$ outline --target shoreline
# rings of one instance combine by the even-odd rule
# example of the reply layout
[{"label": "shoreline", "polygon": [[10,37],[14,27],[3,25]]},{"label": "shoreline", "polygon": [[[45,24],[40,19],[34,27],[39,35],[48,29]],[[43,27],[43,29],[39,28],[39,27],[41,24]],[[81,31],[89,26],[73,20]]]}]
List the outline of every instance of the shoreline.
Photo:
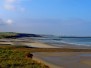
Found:
[{"label": "shoreline", "polygon": [[29,43],[24,43],[25,45],[29,47],[42,48],[60,48],[56,46],[48,45],[48,44],[36,41]]},{"label": "shoreline", "polygon": [[39,63],[43,63],[45,65],[49,66],[49,68],[64,68],[59,66],[58,66],[48,62],[43,60],[43,59],[37,57],[33,57],[33,60],[35,60],[39,62]]},{"label": "shoreline", "polygon": [[42,48],[70,48],[83,49],[91,49],[91,46],[85,46],[72,44],[63,43],[56,45],[58,44],[53,44],[40,42],[39,41],[35,41],[30,43],[25,43],[23,44],[29,47]]},{"label": "shoreline", "polygon": [[67,45],[66,46],[68,45],[74,47],[72,46],[77,47],[81,47],[79,48],[84,47],[88,48],[86,47],[90,48],[89,47],[91,48],[91,45],[90,44],[86,44],[74,43],[70,42],[60,41],[60,43],[57,43],[53,42],[55,43],[51,42],[51,43],[43,41],[33,40],[35,41],[46,44],[53,46],[60,47],[63,45]]}]

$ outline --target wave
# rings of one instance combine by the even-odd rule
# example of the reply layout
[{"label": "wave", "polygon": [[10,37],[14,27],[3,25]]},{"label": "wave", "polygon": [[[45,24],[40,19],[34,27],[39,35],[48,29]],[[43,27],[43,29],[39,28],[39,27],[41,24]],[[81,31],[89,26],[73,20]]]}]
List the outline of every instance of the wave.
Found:
[{"label": "wave", "polygon": [[[55,40],[51,39],[47,39],[49,38],[45,39],[46,38],[41,39],[39,39],[39,38],[35,40],[45,43],[54,45],[59,46],[61,46],[61,44],[73,45],[74,47],[74,45],[77,46],[91,46],[91,41],[88,41],[91,39],[76,39],[78,38],[74,39],[64,39],[64,38],[60,40],[56,40],[55,38]],[[67,42],[67,40],[68,40],[68,41]]]},{"label": "wave", "polygon": [[85,44],[73,43],[71,42],[61,41],[61,43],[66,44],[74,45],[85,46],[91,46],[91,45]]}]

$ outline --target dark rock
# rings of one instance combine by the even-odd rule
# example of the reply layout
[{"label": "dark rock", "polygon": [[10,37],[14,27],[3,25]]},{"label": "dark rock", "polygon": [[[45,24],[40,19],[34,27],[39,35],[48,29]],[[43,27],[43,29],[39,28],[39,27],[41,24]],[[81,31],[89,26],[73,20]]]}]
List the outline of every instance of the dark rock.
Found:
[{"label": "dark rock", "polygon": [[27,58],[31,58],[32,59],[33,58],[33,54],[28,53],[26,56]]}]

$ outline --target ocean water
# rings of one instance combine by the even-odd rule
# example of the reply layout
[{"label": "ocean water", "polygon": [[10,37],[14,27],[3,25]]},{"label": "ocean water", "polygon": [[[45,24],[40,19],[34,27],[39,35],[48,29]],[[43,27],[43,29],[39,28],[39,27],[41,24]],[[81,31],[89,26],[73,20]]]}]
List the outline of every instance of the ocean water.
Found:
[{"label": "ocean water", "polygon": [[62,38],[61,42],[67,43],[70,44],[82,45],[87,46],[91,46],[91,38]]},{"label": "ocean water", "polygon": [[37,41],[40,41],[44,43],[51,44],[59,46],[61,46],[59,45],[64,43],[67,44],[72,44],[84,46],[91,46],[91,38],[64,38],[52,37],[48,37],[44,38],[36,38]]}]

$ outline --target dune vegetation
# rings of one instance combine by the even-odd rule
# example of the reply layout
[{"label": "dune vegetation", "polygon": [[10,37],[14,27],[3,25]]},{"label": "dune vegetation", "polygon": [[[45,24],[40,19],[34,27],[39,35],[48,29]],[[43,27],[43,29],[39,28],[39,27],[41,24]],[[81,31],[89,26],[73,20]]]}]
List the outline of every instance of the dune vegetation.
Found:
[{"label": "dune vegetation", "polygon": [[[31,53],[28,51],[12,50],[15,49],[15,47],[9,46],[1,46],[0,49],[0,68],[50,68],[44,64],[40,63],[39,62],[34,60],[30,57],[27,57],[27,54]],[[14,49],[12,49],[12,48],[13,48]]]}]

